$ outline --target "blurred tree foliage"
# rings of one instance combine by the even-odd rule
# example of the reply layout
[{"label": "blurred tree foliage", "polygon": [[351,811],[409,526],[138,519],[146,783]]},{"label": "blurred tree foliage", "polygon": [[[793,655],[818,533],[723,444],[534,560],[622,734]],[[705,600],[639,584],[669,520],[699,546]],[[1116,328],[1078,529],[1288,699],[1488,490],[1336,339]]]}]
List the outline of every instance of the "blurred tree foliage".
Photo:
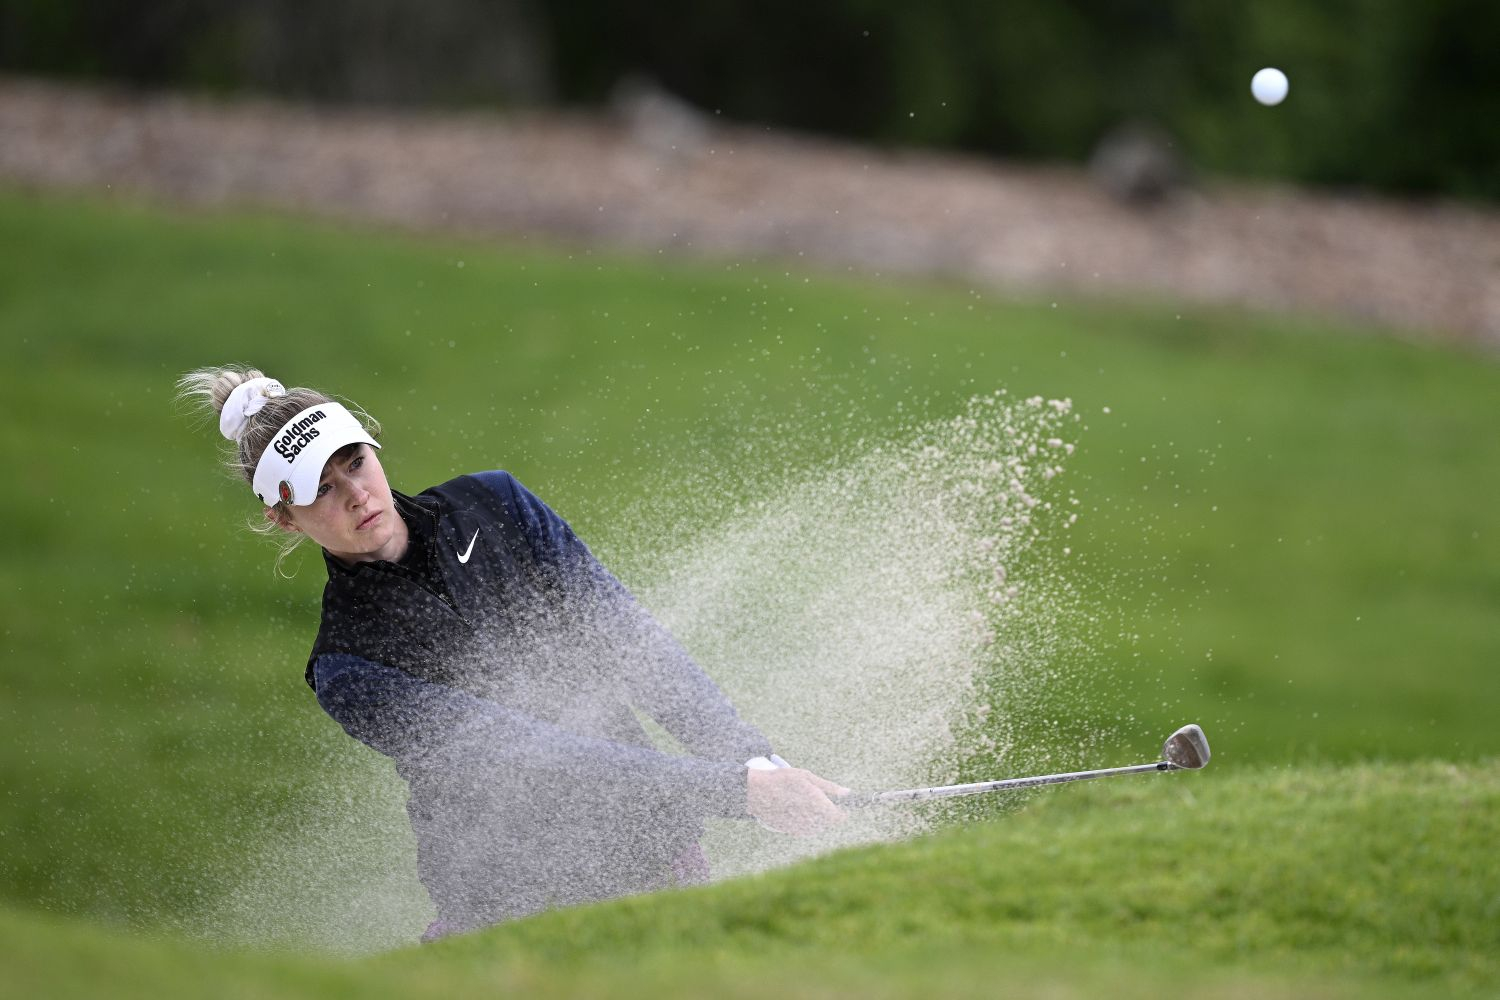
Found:
[{"label": "blurred tree foliage", "polygon": [[326,101],[390,104],[534,103],[551,99],[550,43],[543,14],[528,0],[0,0],[0,70],[112,79],[141,85],[252,92]]},{"label": "blurred tree foliage", "polygon": [[[1490,0],[1159,0],[818,0],[659,0],[655,2],[498,0],[0,0],[0,69],[339,101],[433,105],[597,104],[626,74],[643,74],[688,100],[734,120],[749,120],[898,144],[954,147],[1023,158],[1080,160],[1109,128],[1127,121],[1150,121],[1168,130],[1189,162],[1202,170],[1397,191],[1500,198],[1500,3]],[[1263,109],[1248,97],[1249,76],[1264,64],[1281,67],[1293,82],[1287,103]]]}]

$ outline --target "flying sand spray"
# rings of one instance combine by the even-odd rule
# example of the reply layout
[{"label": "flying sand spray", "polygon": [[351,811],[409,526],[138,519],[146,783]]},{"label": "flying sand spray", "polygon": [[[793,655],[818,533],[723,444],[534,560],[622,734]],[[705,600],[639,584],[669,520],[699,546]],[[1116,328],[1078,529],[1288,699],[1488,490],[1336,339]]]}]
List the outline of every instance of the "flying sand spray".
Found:
[{"label": "flying sand spray", "polygon": [[[653,508],[611,523],[623,549],[605,540],[595,549],[725,690],[742,715],[768,734],[782,757],[853,787],[934,792],[976,758],[1015,765],[1076,762],[1114,733],[1036,735],[1045,705],[1096,682],[1077,654],[1097,638],[1085,605],[1070,588],[1055,545],[1079,519],[1080,501],[1060,484],[1081,419],[1067,399],[1014,398],[1001,392],[972,399],[959,416],[920,425],[901,438],[860,445],[841,460],[761,486],[756,499],[691,537],[679,526],[705,523],[690,510]],[[235,884],[210,916],[216,937],[364,953],[408,941],[426,917],[421,889],[411,877],[410,834],[400,810],[399,784],[384,762],[347,748],[323,774],[312,803],[344,803],[332,813],[295,804],[262,828],[283,831],[246,848]],[[857,819],[811,839],[785,838],[744,822],[711,821],[705,843],[718,879],[775,867],[842,846],[909,836],[926,829],[932,818],[912,809],[859,809]],[[597,650],[575,650],[580,663],[591,662]],[[655,498],[692,496],[681,489],[653,494]]]}]

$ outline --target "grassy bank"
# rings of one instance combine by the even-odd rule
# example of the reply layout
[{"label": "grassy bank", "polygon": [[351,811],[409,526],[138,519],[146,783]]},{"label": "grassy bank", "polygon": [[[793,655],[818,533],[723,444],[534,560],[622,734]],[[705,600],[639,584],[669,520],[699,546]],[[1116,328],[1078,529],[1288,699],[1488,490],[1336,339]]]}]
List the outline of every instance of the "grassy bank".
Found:
[{"label": "grassy bank", "polygon": [[1010,995],[1154,997],[1188,988],[1205,997],[1480,996],[1500,984],[1499,888],[1489,856],[1500,829],[1500,767],[1494,761],[1464,766],[1434,764],[1240,769],[1060,790],[1017,815],[902,844],[848,851],[777,873],[711,887],[560,912],[429,946],[353,961],[251,953],[213,954],[187,944],[138,938],[9,912],[0,918],[0,980],[17,995],[195,997],[209,981],[214,995],[431,997],[501,992],[543,996],[980,996]]}]

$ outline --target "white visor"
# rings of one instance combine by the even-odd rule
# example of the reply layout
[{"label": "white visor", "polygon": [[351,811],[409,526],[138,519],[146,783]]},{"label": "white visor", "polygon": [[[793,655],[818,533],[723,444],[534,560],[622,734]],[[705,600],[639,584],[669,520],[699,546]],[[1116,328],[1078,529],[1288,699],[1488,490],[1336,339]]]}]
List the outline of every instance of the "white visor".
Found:
[{"label": "white visor", "polygon": [[327,401],[302,410],[281,427],[264,450],[257,464],[252,484],[255,494],[268,508],[279,502],[300,506],[309,506],[315,501],[325,463],[339,448],[361,441],[379,449],[378,444],[365,430],[362,424],[341,404]]}]

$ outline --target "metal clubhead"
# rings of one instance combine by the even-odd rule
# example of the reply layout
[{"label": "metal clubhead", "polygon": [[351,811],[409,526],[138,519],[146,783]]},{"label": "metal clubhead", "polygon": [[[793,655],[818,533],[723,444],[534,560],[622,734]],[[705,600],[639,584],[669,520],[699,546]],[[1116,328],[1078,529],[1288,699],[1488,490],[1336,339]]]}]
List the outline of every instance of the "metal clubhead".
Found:
[{"label": "metal clubhead", "polygon": [[1175,768],[1186,769],[1201,769],[1209,762],[1211,754],[1206,737],[1202,729],[1197,724],[1189,724],[1178,729],[1166,742],[1163,749],[1163,758]]}]

